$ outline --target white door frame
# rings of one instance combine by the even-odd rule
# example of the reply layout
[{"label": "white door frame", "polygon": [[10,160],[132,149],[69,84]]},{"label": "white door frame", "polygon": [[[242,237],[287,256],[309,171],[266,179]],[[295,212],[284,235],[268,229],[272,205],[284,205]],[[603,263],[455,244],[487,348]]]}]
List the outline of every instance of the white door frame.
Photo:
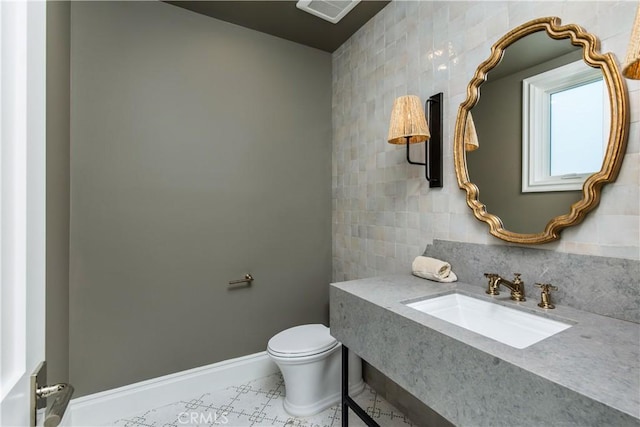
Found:
[{"label": "white door frame", "polygon": [[0,127],[0,426],[30,425],[30,375],[45,355],[45,135],[46,1],[0,1],[0,96],[1,102]]}]

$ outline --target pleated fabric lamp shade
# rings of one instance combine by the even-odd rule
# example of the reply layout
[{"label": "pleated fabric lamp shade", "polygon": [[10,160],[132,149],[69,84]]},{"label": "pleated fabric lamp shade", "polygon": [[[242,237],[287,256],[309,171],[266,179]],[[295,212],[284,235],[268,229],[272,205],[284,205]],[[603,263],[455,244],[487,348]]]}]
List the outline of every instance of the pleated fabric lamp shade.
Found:
[{"label": "pleated fabric lamp shade", "polygon": [[478,141],[477,134],[474,122],[472,116],[471,111],[467,115],[467,120],[466,120],[464,136],[464,141],[465,151],[473,151],[480,147]]},{"label": "pleated fabric lamp shade", "polygon": [[392,144],[406,144],[409,137],[409,143],[418,143],[423,142],[429,139],[430,135],[423,107],[419,97],[414,95],[400,96],[395,100],[392,111],[388,137],[388,142]]},{"label": "pleated fabric lamp shade", "polygon": [[622,72],[625,77],[632,79],[640,80],[640,3],[637,10],[630,41]]}]

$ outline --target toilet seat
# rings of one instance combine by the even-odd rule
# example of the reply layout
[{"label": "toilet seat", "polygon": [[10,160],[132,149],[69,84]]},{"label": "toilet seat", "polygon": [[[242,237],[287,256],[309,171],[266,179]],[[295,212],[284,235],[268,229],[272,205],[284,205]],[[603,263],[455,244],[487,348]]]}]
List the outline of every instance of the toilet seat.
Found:
[{"label": "toilet seat", "polygon": [[329,328],[320,324],[310,324],[295,327],[285,330],[277,334],[269,340],[267,348],[268,352],[276,356],[284,358],[297,358],[310,356],[324,353],[333,349],[339,345],[339,342],[329,334]]}]

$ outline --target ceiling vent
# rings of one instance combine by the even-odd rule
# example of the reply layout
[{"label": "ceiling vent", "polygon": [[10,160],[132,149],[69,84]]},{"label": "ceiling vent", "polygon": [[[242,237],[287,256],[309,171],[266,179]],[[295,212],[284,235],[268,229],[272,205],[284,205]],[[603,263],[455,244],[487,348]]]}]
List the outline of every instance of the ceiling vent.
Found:
[{"label": "ceiling vent", "polygon": [[358,4],[361,0],[299,0],[296,5],[300,9],[328,21],[334,24],[338,22]]}]

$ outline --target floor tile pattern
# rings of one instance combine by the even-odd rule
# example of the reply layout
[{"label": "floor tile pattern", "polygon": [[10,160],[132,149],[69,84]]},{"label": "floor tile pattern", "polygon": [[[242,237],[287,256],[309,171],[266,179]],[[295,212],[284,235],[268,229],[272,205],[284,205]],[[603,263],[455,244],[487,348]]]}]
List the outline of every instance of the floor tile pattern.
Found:
[{"label": "floor tile pattern", "polygon": [[[341,423],[341,414],[340,405],[336,405],[310,417],[302,418],[291,416],[284,411],[283,404],[285,393],[284,382],[280,373],[218,391],[201,395],[156,408],[143,411],[136,415],[116,420],[108,425],[124,427],[164,427],[223,426],[249,427],[258,426],[308,427],[339,427]],[[383,399],[371,388],[367,385],[362,393],[353,398],[375,420],[383,427],[405,427],[414,425],[403,414]],[[366,425],[352,412],[349,417],[350,426],[358,427]]]}]

